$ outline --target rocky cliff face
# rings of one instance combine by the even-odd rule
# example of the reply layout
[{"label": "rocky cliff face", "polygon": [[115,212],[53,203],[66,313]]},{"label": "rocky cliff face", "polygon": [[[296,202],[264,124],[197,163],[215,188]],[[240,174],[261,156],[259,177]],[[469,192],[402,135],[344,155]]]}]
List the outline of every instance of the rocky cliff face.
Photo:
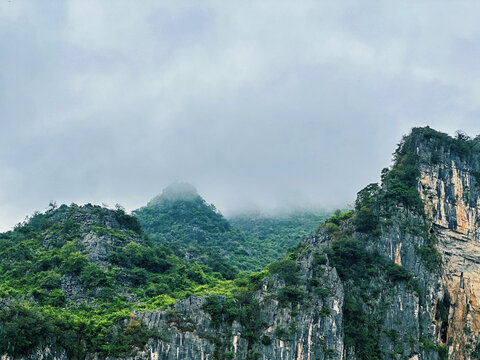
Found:
[{"label": "rocky cliff face", "polygon": [[[442,328],[441,341],[449,344],[451,359],[465,359],[476,358],[479,354],[476,350],[480,328],[480,259],[479,208],[480,202],[479,193],[480,185],[476,175],[479,168],[479,158],[472,152],[460,154],[445,146],[435,144],[434,140],[430,139],[418,144],[417,150],[422,162],[419,179],[419,190],[425,205],[425,212],[431,220],[432,231],[438,241],[437,245],[443,257],[443,268],[440,281],[444,291],[443,297],[447,312],[441,324]],[[432,156],[436,156],[437,160],[432,163]],[[474,141],[473,146],[478,146]]]},{"label": "rocky cliff face", "polygon": [[[204,308],[206,298],[192,297],[179,302],[169,311],[144,312],[137,314],[139,320],[149,328],[159,330],[162,334],[161,338],[150,341],[142,352],[131,359],[268,359],[288,360],[309,359],[342,359],[344,350],[342,322],[343,290],[342,284],[335,270],[326,264],[318,264],[315,259],[328,243],[327,236],[318,236],[306,240],[306,247],[298,259],[299,269],[298,283],[302,296],[301,303],[282,300],[278,296],[286,287],[284,279],[278,274],[264,280],[259,289],[253,295],[253,303],[258,305],[254,318],[250,319],[255,324],[249,324],[237,319],[230,324],[225,323],[215,324],[211,316]],[[328,287],[328,293],[318,292],[319,286]],[[239,305],[241,311],[253,311],[246,309]]]},{"label": "rocky cliff face", "polygon": [[[480,271],[479,216],[478,212],[480,188],[478,173],[480,157],[479,153],[480,143],[478,139],[471,140],[461,135],[456,140],[427,128],[414,130],[412,134],[404,140],[403,146],[415,160],[417,190],[422,201],[421,211],[398,203],[387,212],[381,203],[379,212],[381,232],[378,242],[367,241],[370,245],[376,247],[380,255],[389,259],[408,270],[418,282],[419,288],[413,293],[399,287],[392,296],[384,316],[383,333],[392,329],[402,336],[403,352],[398,351],[387,342],[381,340],[383,358],[401,358],[400,355],[413,359],[446,359],[448,354],[448,359],[480,359],[478,340],[480,321],[478,296],[480,289]],[[411,342],[409,355],[404,345]],[[441,257],[441,266],[436,266],[437,257]],[[388,182],[380,192],[388,192]],[[401,159],[397,159],[397,166],[402,166]]]}]

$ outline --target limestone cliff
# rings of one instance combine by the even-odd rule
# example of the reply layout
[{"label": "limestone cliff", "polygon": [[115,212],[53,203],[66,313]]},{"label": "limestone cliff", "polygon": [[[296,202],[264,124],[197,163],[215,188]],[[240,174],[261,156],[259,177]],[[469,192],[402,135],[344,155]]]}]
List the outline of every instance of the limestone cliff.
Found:
[{"label": "limestone cliff", "polygon": [[[300,265],[298,281],[302,290],[303,299],[298,303],[282,303],[275,295],[285,287],[285,280],[278,275],[265,279],[261,284],[261,288],[252,295],[258,305],[253,321],[257,324],[242,324],[242,320],[227,324],[215,324],[210,316],[204,309],[205,298],[193,297],[175,304],[172,311],[159,311],[138,313],[139,319],[151,329],[159,329],[164,334],[164,338],[150,341],[142,352],[137,354],[133,359],[270,359],[287,360],[342,359],[344,350],[342,328],[343,288],[334,268],[316,263],[315,255],[328,244],[326,237],[320,236],[306,240],[307,245],[297,261]],[[318,286],[328,286],[328,294],[318,294]],[[316,279],[315,286],[312,286],[312,279]]]},{"label": "limestone cliff", "polygon": [[479,194],[480,186],[478,175],[479,165],[478,148],[479,144],[475,139],[467,142],[472,148],[460,153],[446,143],[439,142],[436,138],[425,138],[418,142],[417,151],[421,160],[418,190],[424,202],[426,213],[432,225],[431,229],[437,240],[437,246],[442,255],[443,265],[440,281],[445,290],[444,295],[448,313],[439,326],[443,327],[440,341],[448,343],[452,359],[464,359],[477,358],[478,337],[480,329],[480,258],[479,209],[480,201]]}]

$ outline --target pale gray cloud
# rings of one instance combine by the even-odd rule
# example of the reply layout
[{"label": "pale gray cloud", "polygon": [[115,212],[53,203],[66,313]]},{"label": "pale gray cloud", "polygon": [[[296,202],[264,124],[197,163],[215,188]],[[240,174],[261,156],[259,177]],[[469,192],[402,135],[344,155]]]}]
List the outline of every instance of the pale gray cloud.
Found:
[{"label": "pale gray cloud", "polygon": [[226,213],[253,204],[263,207],[303,205],[341,206],[354,201],[355,193],[369,182],[377,181],[380,169],[388,165],[397,141],[413,126],[429,125],[448,133],[461,129],[472,135],[479,133],[478,124],[480,89],[478,60],[480,53],[480,29],[477,24],[480,7],[477,2],[417,1],[388,2],[366,1],[329,2],[301,1],[222,2],[100,1],[95,0],[41,1],[0,0],[0,228],[7,229],[35,210],[43,210],[51,199],[60,202],[120,203],[131,209],[141,206],[175,179],[192,182],[206,199]]}]

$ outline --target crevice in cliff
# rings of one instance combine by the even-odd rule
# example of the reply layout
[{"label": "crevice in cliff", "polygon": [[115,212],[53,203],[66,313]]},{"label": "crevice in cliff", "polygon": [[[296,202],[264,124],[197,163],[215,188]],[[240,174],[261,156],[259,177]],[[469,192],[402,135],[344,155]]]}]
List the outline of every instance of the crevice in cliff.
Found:
[{"label": "crevice in cliff", "polygon": [[443,298],[438,300],[436,308],[435,319],[438,322],[440,322],[440,327],[439,325],[440,330],[439,334],[441,343],[443,344],[447,344],[449,339],[449,324],[448,320],[451,303],[448,293],[445,293]]}]

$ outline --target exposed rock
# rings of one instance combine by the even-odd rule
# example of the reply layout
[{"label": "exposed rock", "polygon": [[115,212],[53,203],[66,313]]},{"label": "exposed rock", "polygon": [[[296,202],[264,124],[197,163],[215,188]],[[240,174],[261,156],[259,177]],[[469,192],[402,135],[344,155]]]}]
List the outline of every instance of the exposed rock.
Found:
[{"label": "exposed rock", "polygon": [[[201,308],[206,298],[191,297],[174,305],[173,309],[179,315],[173,318],[166,311],[150,311],[138,313],[137,318],[150,329],[158,330],[163,335],[162,339],[150,340],[145,349],[131,359],[157,359],[161,360],[180,359],[216,359],[215,354],[223,354],[221,358],[246,359],[250,356],[254,359],[271,359],[286,360],[343,358],[344,347],[342,322],[343,288],[334,268],[324,265],[322,279],[330,288],[330,294],[323,298],[316,295],[314,289],[310,289],[305,285],[301,286],[306,294],[302,303],[292,307],[288,305],[282,305],[272,296],[285,286],[284,281],[277,276],[265,279],[260,290],[254,295],[260,306],[258,322],[262,324],[260,333],[254,335],[259,339],[268,337],[269,341],[249,341],[246,337],[246,328],[235,321],[229,326],[223,325],[219,327],[212,324],[210,315]],[[313,253],[323,249],[327,243],[325,237],[315,237],[307,240],[310,247],[308,251],[300,257],[300,283],[308,284],[315,275]],[[329,310],[327,315],[325,309]]]}]

